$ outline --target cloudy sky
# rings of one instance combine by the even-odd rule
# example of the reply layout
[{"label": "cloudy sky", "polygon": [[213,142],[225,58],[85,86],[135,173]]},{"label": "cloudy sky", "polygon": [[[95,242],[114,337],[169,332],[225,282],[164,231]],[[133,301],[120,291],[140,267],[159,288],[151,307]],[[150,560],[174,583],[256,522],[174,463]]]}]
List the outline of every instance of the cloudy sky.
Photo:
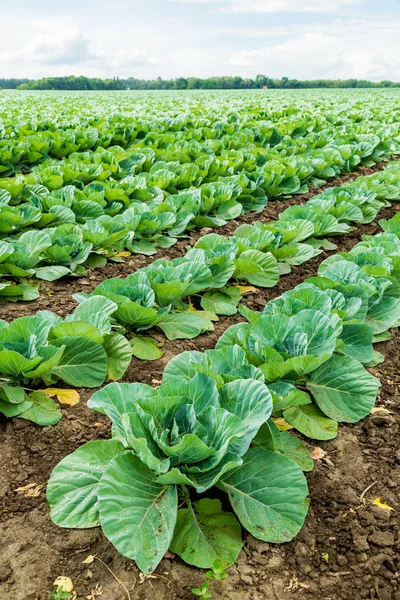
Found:
[{"label": "cloudy sky", "polygon": [[0,0],[0,77],[37,77],[69,74],[106,77],[125,77],[130,76],[147,78],[188,76],[237,75],[253,77],[260,72],[272,77],[311,78],[365,78],[373,80],[390,79],[400,81],[400,0],[112,0],[106,3],[99,0],[69,0],[63,3],[52,0]]}]

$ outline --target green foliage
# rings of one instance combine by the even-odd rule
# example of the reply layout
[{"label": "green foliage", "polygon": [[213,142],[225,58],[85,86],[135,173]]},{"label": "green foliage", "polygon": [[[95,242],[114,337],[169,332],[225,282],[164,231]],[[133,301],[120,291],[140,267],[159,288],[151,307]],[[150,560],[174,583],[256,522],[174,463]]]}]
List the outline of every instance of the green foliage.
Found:
[{"label": "green foliage", "polygon": [[[260,381],[237,378],[218,386],[215,379],[198,372],[192,377],[171,378],[157,389],[138,384],[111,384],[92,396],[88,406],[108,415],[113,423],[113,440],[90,442],[62,461],[53,472],[47,491],[53,521],[64,527],[91,527],[100,522],[105,534],[122,554],[134,559],[143,572],[152,572],[169,548],[191,564],[210,569],[218,560],[225,568],[234,562],[242,546],[240,525],[233,514],[222,510],[220,501],[207,498],[191,501],[190,488],[202,494],[215,485],[228,492],[232,507],[243,524],[262,540],[277,541],[291,539],[300,529],[307,511],[307,485],[300,467],[283,455],[261,448],[248,449],[253,439],[262,425],[269,419],[272,409],[272,398],[266,385]],[[243,485],[249,473],[261,470],[263,477],[251,479],[253,486],[251,494]],[[254,514],[257,506],[261,507],[253,524],[248,523],[247,510]],[[239,500],[242,496],[255,504],[242,509]],[[280,473],[279,481],[269,479],[276,470]],[[215,578],[223,578],[223,569],[216,569]],[[159,534],[154,537],[154,526]]]},{"label": "green foliage", "polygon": [[198,596],[203,599],[208,599],[212,598],[212,594],[208,591],[210,582],[206,580],[207,581],[204,581],[200,588],[192,588],[192,590],[191,590],[194,595]]},{"label": "green foliage", "polygon": [[[162,108],[158,99],[147,99],[144,107],[128,96],[115,96],[121,112],[110,117],[110,106],[97,98],[89,101],[79,95],[73,106],[65,97],[50,102],[50,117],[44,121],[36,119],[44,101],[41,96],[17,99],[6,94],[0,100],[1,131],[0,150],[0,175],[17,174],[12,178],[0,178],[0,237],[6,245],[0,251],[0,299],[29,300],[37,297],[37,290],[28,282],[31,277],[51,281],[67,275],[82,276],[88,268],[103,266],[107,260],[121,260],[120,253],[126,251],[151,255],[160,247],[170,247],[191,228],[219,226],[247,211],[261,211],[269,199],[307,191],[308,184],[316,185],[363,165],[371,166],[399,152],[399,130],[396,104],[393,98],[361,96],[356,109],[348,97],[339,95],[333,111],[331,102],[310,96],[304,103],[299,116],[297,105],[282,110],[280,100],[261,95],[249,103],[247,95],[230,96],[231,109],[227,115],[225,97],[212,98],[205,94],[199,102],[174,95],[166,96]],[[241,227],[229,241],[236,243],[234,266],[221,255],[208,265],[213,271],[215,289],[223,286],[227,275],[261,286],[275,285],[280,273],[320,253],[320,246],[312,238],[347,232],[351,223],[372,221],[383,204],[382,199],[399,198],[399,177],[394,168],[383,176],[379,175],[360,185],[326,191],[303,207],[292,207],[286,210],[274,227],[247,235],[247,226]],[[134,103],[139,114],[135,120],[124,115]],[[161,305],[167,303],[162,280],[157,298]],[[184,292],[184,282],[180,281],[175,293]],[[217,250],[207,248],[207,259]],[[31,172],[21,176],[20,171],[31,168]],[[233,312],[234,304],[224,309]],[[186,111],[187,101],[193,111]]]},{"label": "green foliage", "polygon": [[[274,544],[291,540],[300,531],[308,510],[307,485],[303,472],[312,470],[313,458],[297,436],[276,427],[282,420],[311,439],[326,440],[336,436],[339,422],[356,422],[371,412],[380,384],[365,368],[383,360],[372,344],[386,338],[400,320],[400,225],[397,218],[381,222],[385,233],[367,237],[350,252],[329,256],[314,277],[269,302],[260,314],[240,304],[244,284],[273,288],[281,274],[335,246],[324,237],[348,233],[354,223],[371,223],[388,200],[400,199],[400,167],[393,163],[385,171],[324,192],[302,205],[292,205],[273,222],[239,226],[229,237],[207,232],[182,258],[156,260],[125,278],[106,279],[89,294],[76,293],[77,309],[64,320],[47,310],[0,325],[0,409],[7,417],[20,416],[42,425],[56,424],[62,413],[40,388],[61,381],[73,386],[94,387],[122,378],[133,355],[145,361],[161,358],[160,343],[142,333],[158,327],[169,340],[190,339],[212,328],[219,315],[234,315],[238,309],[246,321],[227,329],[213,351],[180,353],[167,364],[160,387],[114,382],[94,393],[88,406],[108,416],[112,423],[112,439],[86,443],[61,461],[53,471],[47,491],[53,521],[62,527],[85,528],[98,526],[122,554],[135,560],[142,572],[152,573],[169,548],[189,564],[208,569],[208,579],[222,580],[242,549],[242,526],[255,537]],[[78,277],[110,260],[120,261],[128,252],[153,255],[157,248],[168,248],[194,227],[218,227],[248,211],[261,212],[269,198],[286,198],[362,166],[371,166],[400,152],[397,100],[360,96],[358,105],[338,93],[336,104],[310,96],[298,107],[259,94],[256,101],[238,93],[227,108],[226,97],[166,95],[163,108],[151,97],[132,119],[132,98],[116,96],[117,106],[111,117],[109,103],[80,100],[71,109],[61,96],[62,113],[39,120],[40,96],[28,107],[18,100],[0,126],[0,298],[14,300],[38,297],[33,279],[53,281],[66,275]],[[193,592],[202,597],[211,597],[207,582]],[[193,85],[182,78],[173,84],[181,89]],[[3,115],[10,104],[6,95],[0,106]],[[272,85],[261,74],[255,85]]]},{"label": "green foliage", "polygon": [[[374,340],[387,339],[386,332],[400,321],[400,272],[399,268],[400,238],[394,233],[384,233],[373,236],[367,236],[348,253],[334,254],[320,264],[318,276],[310,279],[267,304],[260,314],[241,306],[241,312],[249,322],[232,326],[219,339],[216,348],[224,351],[240,346],[250,364],[263,374],[273,398],[273,416],[282,417],[302,434],[318,440],[331,439],[337,435],[338,422],[355,422],[369,414],[375,402],[380,384],[365,368],[362,363],[368,366],[382,359],[374,351],[372,344]],[[254,442],[257,446],[281,452],[287,443],[281,439],[281,449],[275,442],[276,432],[263,426]],[[183,368],[177,356],[166,369],[166,374]],[[383,224],[385,228],[396,230],[397,217]],[[307,469],[307,455],[298,463]],[[297,455],[287,446],[285,453],[289,456]]]},{"label": "green foliage", "polygon": [[141,80],[131,77],[127,79],[115,78],[111,79],[89,78],[84,76],[48,77],[37,80],[10,78],[0,78],[0,88],[7,89],[36,90],[168,90],[201,89],[205,90],[216,89],[251,89],[266,86],[273,89],[324,88],[385,88],[398,87],[399,83],[387,80],[379,82],[373,82],[365,80],[350,79],[346,80],[298,80],[285,77],[274,79],[259,73],[254,79],[244,79],[239,76],[229,76],[213,77],[204,79],[194,77],[165,80],[159,77],[154,80]]},{"label": "green foliage", "polygon": [[63,591],[62,586],[55,586],[50,594],[50,600],[69,600],[73,598],[72,592]]},{"label": "green foliage", "polygon": [[[372,410],[380,385],[355,356],[370,363],[373,338],[384,338],[383,325],[393,327],[400,319],[399,259],[400,239],[394,232],[365,237],[351,252],[331,256],[320,265],[318,276],[268,302],[262,313],[240,308],[248,322],[232,326],[221,336],[214,351],[180,353],[166,365],[162,385],[156,389],[142,384],[111,384],[94,394],[87,405],[111,418],[113,440],[90,442],[62,460],[51,475],[47,492],[53,521],[64,527],[90,527],[100,524],[106,536],[122,554],[134,559],[143,572],[152,572],[169,548],[188,563],[203,568],[213,568],[213,579],[224,579],[226,569],[236,560],[242,546],[241,525],[254,536],[272,544],[291,540],[300,531],[308,510],[307,486],[303,471],[312,470],[312,457],[297,437],[276,427],[274,418],[282,418],[304,435],[322,441],[336,436],[339,422],[357,422]],[[226,511],[219,500],[201,496],[215,485],[226,494],[234,513]],[[397,220],[384,225],[395,230]],[[98,301],[102,296],[95,296],[85,302]],[[209,593],[207,586],[198,593]],[[212,248],[219,239],[212,238]]]},{"label": "green foliage", "polygon": [[[51,425],[57,423],[62,416],[57,404],[42,392],[32,391],[32,386],[52,385],[60,380],[75,387],[98,387],[106,380],[119,379],[128,367],[132,356],[132,350],[129,343],[122,335],[111,332],[110,312],[115,311],[116,305],[105,298],[92,298],[85,301],[70,315],[64,321],[54,313],[47,311],[39,311],[35,316],[21,317],[16,319],[10,324],[5,321],[0,321],[0,369],[2,376],[0,383],[0,411],[8,417],[18,416],[42,425]],[[24,386],[29,386],[29,394]]]}]

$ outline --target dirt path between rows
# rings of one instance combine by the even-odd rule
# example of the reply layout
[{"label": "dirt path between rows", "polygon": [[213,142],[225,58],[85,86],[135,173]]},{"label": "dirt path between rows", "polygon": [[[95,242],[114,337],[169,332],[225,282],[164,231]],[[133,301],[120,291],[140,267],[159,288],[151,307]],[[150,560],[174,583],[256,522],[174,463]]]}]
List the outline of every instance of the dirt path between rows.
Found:
[{"label": "dirt path between rows", "polygon": [[[398,368],[400,337],[394,330],[392,340],[377,347],[386,357],[385,362],[371,371],[383,382],[378,404],[384,411],[374,413],[358,424],[341,426],[336,440],[308,445],[322,447],[327,453],[308,477],[312,503],[304,528],[293,542],[279,546],[260,542],[248,535],[237,564],[229,570],[230,577],[221,584],[213,583],[210,588],[214,600],[294,600],[300,597],[312,600],[357,600],[365,598],[400,600],[400,449],[400,378]],[[78,599],[128,600],[127,587],[131,600],[189,600],[195,598],[190,590],[204,581],[205,573],[185,565],[177,558],[164,558],[153,577],[141,579],[133,561],[121,557],[98,529],[84,530],[63,530],[50,523],[44,489],[52,469],[59,460],[86,441],[108,437],[109,426],[106,418],[87,409],[86,402],[94,390],[82,390],[80,404],[63,410],[64,417],[55,427],[39,428],[26,421],[16,419],[0,424],[0,459],[2,466],[0,478],[0,596],[1,600],[48,600],[54,579],[61,575],[73,578]],[[216,331],[191,341],[165,343],[166,354],[161,360],[151,363],[134,360],[125,377],[125,381],[157,382],[161,377],[166,361],[183,350],[212,348],[222,331],[242,318],[237,316],[223,318],[217,323]],[[329,253],[324,253],[283,277],[275,288],[258,292],[245,298],[245,303],[259,310],[271,299],[316,273],[320,263]],[[339,251],[348,250],[366,234],[378,233],[380,227],[375,222],[358,228],[343,238],[335,238]],[[41,308],[53,308],[54,299],[58,301],[57,312],[63,313],[70,300],[71,291],[67,286]],[[38,484],[37,496],[29,498],[15,490],[31,483]],[[389,218],[400,209],[399,204],[381,211],[379,218]],[[372,502],[378,497],[396,510],[381,509]],[[101,559],[88,566],[81,563],[91,553]],[[131,270],[129,262],[118,266],[123,276]],[[288,204],[271,203],[279,212]],[[362,491],[374,484],[361,502]],[[14,306],[14,318],[20,314],[20,306]]]}]

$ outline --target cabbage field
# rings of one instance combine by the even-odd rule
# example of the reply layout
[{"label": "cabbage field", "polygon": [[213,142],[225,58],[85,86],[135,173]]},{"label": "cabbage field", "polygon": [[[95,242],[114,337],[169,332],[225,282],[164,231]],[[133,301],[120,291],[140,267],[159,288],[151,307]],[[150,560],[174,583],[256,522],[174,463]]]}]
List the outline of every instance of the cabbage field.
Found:
[{"label": "cabbage field", "polygon": [[399,353],[400,291],[400,95],[398,90],[248,90],[219,92],[2,92],[0,98],[0,446],[5,471],[0,477],[1,522],[0,597],[16,600],[191,598],[292,600],[303,593],[312,599],[400,598],[398,520],[400,405]]}]

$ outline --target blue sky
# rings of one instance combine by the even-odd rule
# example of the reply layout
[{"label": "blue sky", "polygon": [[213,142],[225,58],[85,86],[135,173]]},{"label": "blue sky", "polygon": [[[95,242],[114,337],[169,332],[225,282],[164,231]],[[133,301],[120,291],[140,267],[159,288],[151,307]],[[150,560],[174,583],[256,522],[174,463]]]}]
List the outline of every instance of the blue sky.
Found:
[{"label": "blue sky", "polygon": [[36,77],[69,74],[107,77],[118,76],[153,77],[204,76],[227,74],[254,77],[258,72],[274,77],[286,76],[300,78],[366,78],[374,80],[391,79],[400,81],[400,0],[259,0],[113,0],[107,3],[96,0],[70,0],[62,4],[49,0],[21,0],[17,3],[0,0],[0,19],[2,34],[0,41],[0,76]]}]

